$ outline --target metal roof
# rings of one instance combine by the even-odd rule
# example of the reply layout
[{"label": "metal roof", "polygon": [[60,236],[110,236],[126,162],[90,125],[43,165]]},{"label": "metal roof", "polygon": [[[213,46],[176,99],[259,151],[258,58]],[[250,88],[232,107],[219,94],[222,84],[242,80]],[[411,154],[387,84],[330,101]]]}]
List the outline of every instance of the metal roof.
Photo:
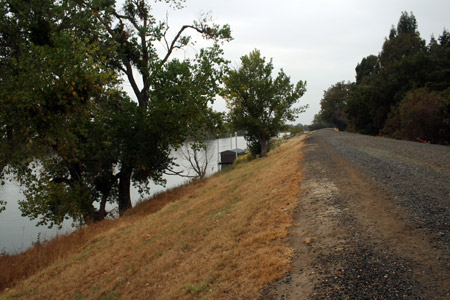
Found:
[{"label": "metal roof", "polygon": [[220,152],[222,153],[231,152],[236,153],[237,151],[238,155],[240,153],[245,153],[246,151],[242,149],[237,148],[235,149],[227,150]]}]

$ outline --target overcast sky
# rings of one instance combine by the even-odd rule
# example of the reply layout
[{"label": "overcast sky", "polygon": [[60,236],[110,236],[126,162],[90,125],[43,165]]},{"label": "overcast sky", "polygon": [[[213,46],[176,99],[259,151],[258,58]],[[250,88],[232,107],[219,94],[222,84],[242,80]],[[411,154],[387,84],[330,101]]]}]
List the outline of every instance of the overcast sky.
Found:
[{"label": "overcast sky", "polygon": [[[371,54],[378,54],[392,26],[396,26],[402,11],[413,12],[416,18],[421,36],[428,42],[432,34],[437,38],[445,28],[450,30],[450,0],[444,0],[307,0],[187,0],[184,9],[180,11],[171,10],[165,5],[156,9],[155,14],[168,13],[170,26],[174,29],[195,19],[203,12],[211,12],[214,22],[218,24],[230,24],[234,40],[224,46],[226,58],[232,61],[234,67],[239,65],[240,57],[247,54],[254,49],[259,49],[267,59],[273,58],[275,69],[283,68],[292,81],[307,80],[307,91],[300,101],[300,105],[309,104],[309,109],[298,118],[297,122],[309,124],[320,108],[320,103],[324,90],[339,81],[354,81],[356,64],[363,58]],[[226,110],[224,101],[220,99],[214,105],[214,109],[222,111]]]}]

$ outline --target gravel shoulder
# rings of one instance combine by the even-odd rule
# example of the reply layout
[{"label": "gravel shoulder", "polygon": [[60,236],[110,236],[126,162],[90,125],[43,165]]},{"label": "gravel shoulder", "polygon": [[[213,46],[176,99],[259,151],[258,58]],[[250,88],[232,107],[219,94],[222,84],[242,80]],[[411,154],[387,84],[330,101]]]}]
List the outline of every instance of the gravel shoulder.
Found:
[{"label": "gravel shoulder", "polygon": [[326,130],[321,130],[308,136],[304,149],[304,180],[301,186],[301,198],[294,217],[294,225],[291,231],[290,242],[295,251],[292,271],[265,290],[261,299],[450,299],[450,147],[421,144]]}]

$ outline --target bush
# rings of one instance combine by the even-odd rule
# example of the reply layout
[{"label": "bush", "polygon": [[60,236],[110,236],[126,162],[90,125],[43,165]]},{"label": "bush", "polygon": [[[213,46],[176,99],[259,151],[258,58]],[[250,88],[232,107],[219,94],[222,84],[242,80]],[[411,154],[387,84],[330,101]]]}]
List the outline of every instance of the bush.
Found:
[{"label": "bush", "polygon": [[298,134],[302,134],[304,133],[304,129],[300,127],[293,127],[291,128],[290,129],[290,136],[294,136]]},{"label": "bush", "polygon": [[261,146],[259,142],[256,138],[248,136],[246,136],[247,146],[248,149],[252,155],[256,157],[258,155],[261,153]]},{"label": "bush", "polygon": [[237,158],[233,163],[233,165],[236,165],[250,161],[255,157],[250,153],[248,153],[243,155],[242,155]]},{"label": "bush", "polygon": [[431,92],[424,88],[408,92],[404,98],[400,102],[392,111],[389,115],[384,127],[381,133],[400,139],[415,140],[419,138],[423,140],[446,145],[450,144],[450,89],[441,93],[435,92]]}]

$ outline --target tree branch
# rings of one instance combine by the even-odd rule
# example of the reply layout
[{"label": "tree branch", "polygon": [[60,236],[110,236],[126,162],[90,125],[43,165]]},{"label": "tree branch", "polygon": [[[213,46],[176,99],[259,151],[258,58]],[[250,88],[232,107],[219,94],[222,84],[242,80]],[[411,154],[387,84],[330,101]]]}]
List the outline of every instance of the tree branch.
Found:
[{"label": "tree branch", "polygon": [[140,91],[138,86],[136,82],[133,74],[133,70],[131,64],[129,60],[124,60],[123,63],[125,64],[126,70],[123,72],[126,74],[129,81],[132,87],[134,92],[138,99],[139,105],[139,106],[147,108],[147,103],[144,103],[143,99],[142,98],[142,92]]},{"label": "tree branch", "polygon": [[141,40],[141,45],[143,58],[143,62],[145,65],[145,70],[140,70],[142,74],[143,72],[147,73],[142,75],[143,84],[143,88],[141,92],[145,95],[146,95],[149,88],[150,88],[149,73],[149,66],[148,68],[149,62],[149,55],[147,45],[146,35],[147,21],[148,21],[146,16],[143,21],[144,21],[144,32],[140,32]]},{"label": "tree branch", "polygon": [[206,31],[200,28],[196,27],[192,25],[183,25],[175,37],[168,49],[168,51],[166,55],[161,62],[161,65],[165,64],[168,60],[174,49],[181,48],[181,47],[176,45],[176,44],[184,31],[187,29],[193,29],[202,34],[205,33],[206,33]]},{"label": "tree branch", "polygon": [[175,175],[187,178],[195,178],[198,176],[186,175],[188,174],[183,174],[184,171],[176,171],[172,169],[169,168],[165,170],[164,174],[169,175]]},{"label": "tree branch", "polygon": [[61,183],[65,183],[71,187],[73,187],[73,185],[71,181],[71,180],[68,179],[63,177],[55,177],[57,178],[53,178],[52,182],[60,184]]},{"label": "tree branch", "polygon": [[136,20],[135,20],[129,16],[123,15],[118,14],[115,10],[113,13],[113,14],[116,18],[120,20],[124,19],[129,21],[133,26],[136,30],[139,30],[139,26],[136,22]]}]

